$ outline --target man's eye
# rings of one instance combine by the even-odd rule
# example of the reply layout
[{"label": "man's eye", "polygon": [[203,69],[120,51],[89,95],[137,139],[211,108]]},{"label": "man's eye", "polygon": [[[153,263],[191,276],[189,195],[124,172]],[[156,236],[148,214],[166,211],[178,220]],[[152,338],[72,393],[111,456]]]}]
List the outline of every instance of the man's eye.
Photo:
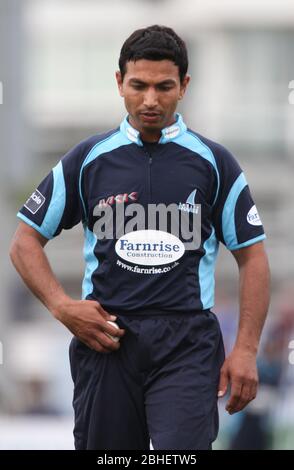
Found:
[{"label": "man's eye", "polygon": [[143,85],[135,84],[133,84],[132,87],[136,90],[141,90],[145,87]]},{"label": "man's eye", "polygon": [[159,87],[159,90],[162,91],[168,91],[172,89],[172,87],[170,86],[163,86]]}]

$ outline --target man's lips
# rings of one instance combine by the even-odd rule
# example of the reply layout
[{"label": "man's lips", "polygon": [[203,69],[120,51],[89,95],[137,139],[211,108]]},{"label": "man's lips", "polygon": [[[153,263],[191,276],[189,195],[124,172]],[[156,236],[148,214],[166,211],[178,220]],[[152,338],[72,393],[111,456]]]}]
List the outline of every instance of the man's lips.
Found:
[{"label": "man's lips", "polygon": [[143,114],[152,115],[158,115],[161,113],[158,111],[142,111],[139,113]]},{"label": "man's lips", "polygon": [[144,119],[149,121],[150,119],[150,121],[158,119],[160,117],[160,113],[156,112],[151,112],[152,111],[148,112],[141,112],[140,114]]}]

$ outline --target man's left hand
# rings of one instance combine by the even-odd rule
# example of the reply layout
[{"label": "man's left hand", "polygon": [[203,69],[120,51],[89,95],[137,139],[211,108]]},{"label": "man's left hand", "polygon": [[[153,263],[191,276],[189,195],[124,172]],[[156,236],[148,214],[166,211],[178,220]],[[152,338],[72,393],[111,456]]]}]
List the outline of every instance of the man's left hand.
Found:
[{"label": "man's left hand", "polygon": [[253,400],[256,397],[258,384],[258,376],[256,362],[256,354],[242,349],[239,349],[235,347],[231,353],[226,359],[221,369],[218,396],[221,397],[225,395],[229,384],[230,384],[230,397],[226,405],[226,409],[230,415],[237,412],[245,408],[249,402]]}]

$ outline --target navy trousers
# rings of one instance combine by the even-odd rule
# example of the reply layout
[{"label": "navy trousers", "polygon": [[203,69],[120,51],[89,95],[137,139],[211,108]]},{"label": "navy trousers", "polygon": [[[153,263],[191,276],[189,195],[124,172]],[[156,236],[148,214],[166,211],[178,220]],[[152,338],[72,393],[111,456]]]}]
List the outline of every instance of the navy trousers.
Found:
[{"label": "navy trousers", "polygon": [[220,369],[224,360],[224,350],[222,336],[218,320],[215,314],[208,310],[194,313],[178,313],[139,315],[118,314],[116,322],[127,331],[120,341],[121,346],[119,350],[108,354],[96,352],[73,336],[70,346],[70,360],[74,389],[73,405],[75,415],[74,436],[76,449],[112,450],[149,450],[150,438],[154,450],[191,450],[210,449],[218,433],[218,421],[217,394]]}]

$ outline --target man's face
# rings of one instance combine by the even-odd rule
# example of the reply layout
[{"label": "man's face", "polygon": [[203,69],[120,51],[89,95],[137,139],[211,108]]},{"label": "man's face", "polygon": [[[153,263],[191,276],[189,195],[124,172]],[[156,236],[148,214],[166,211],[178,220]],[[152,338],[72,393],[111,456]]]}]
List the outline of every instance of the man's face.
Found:
[{"label": "man's face", "polygon": [[168,60],[153,61],[151,60],[141,59],[135,62],[129,61],[126,65],[126,71],[123,81],[120,72],[116,72],[116,77],[120,94],[124,99],[126,108],[129,114],[129,123],[140,132],[143,140],[150,141],[157,141],[161,134],[162,129],[172,124],[175,120],[174,115],[178,102],[183,96],[190,78],[187,74],[182,83],[180,82],[179,69],[172,61]]}]

